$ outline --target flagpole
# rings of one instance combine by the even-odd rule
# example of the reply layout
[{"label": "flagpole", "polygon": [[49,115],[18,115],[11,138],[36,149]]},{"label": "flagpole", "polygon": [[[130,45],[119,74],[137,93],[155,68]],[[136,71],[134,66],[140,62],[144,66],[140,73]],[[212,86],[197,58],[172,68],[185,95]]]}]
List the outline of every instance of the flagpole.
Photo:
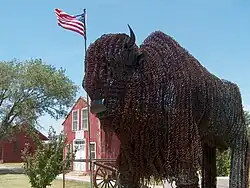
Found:
[{"label": "flagpole", "polygon": [[[76,16],[69,15],[61,10],[57,8],[56,7],[55,12],[58,21],[58,25],[65,29],[66,29],[77,32],[82,35],[83,34],[84,38],[84,50],[85,56],[86,58],[87,50],[87,41],[86,22],[86,9],[83,9],[83,13],[79,15],[74,15]],[[90,187],[92,188],[93,181],[92,177],[93,177],[92,167],[92,163],[90,147],[90,100],[88,95],[86,92],[87,98],[87,113],[88,119],[87,123],[88,129],[88,160],[85,159],[84,163],[85,162],[89,162],[90,178]],[[62,23],[64,19],[65,15],[67,15],[74,18],[81,16],[83,16],[83,20],[81,20],[83,23],[84,30],[82,34],[82,32],[79,32],[75,30],[74,31],[75,27],[72,28],[72,26],[70,20],[68,24]],[[87,73],[86,72],[86,67],[84,62],[83,60],[83,65],[84,67],[83,72]],[[69,24],[71,27],[67,27]],[[78,27],[77,29],[79,29]]]},{"label": "flagpole", "polygon": [[[93,177],[92,170],[92,163],[90,147],[90,102],[88,94],[86,92],[87,98],[87,108],[88,122],[87,120],[88,128],[88,158],[90,174],[90,186],[91,188],[93,187],[92,184],[93,184],[92,181],[93,180],[92,177]],[[87,32],[86,28],[87,30],[86,23],[86,9],[84,9],[84,27],[85,31],[83,32],[85,32],[84,39],[84,45],[85,57],[86,59],[87,49]],[[84,62],[86,61],[83,61],[84,71],[86,74],[86,66]]]}]

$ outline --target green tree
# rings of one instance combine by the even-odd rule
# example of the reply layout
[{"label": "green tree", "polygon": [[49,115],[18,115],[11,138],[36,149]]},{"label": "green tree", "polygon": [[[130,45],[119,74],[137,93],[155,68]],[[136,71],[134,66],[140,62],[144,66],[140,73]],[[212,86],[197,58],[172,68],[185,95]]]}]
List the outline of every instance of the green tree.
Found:
[{"label": "green tree", "polygon": [[25,120],[28,123],[32,125],[38,125],[37,121],[39,117],[48,114],[53,118],[58,119],[64,117],[67,112],[66,110],[73,105],[78,88],[65,74],[65,70],[56,68],[43,62],[41,59],[34,59],[22,62],[15,60],[8,62],[0,62],[0,123],[0,140],[10,129],[12,125],[17,124]]},{"label": "green tree", "polygon": [[37,150],[33,153],[29,153],[29,145],[26,146],[23,152],[23,156],[24,166],[25,172],[29,178],[30,183],[33,188],[45,188],[51,185],[52,181],[60,174],[68,171],[71,167],[72,162],[74,158],[74,153],[77,151],[70,151],[68,148],[65,159],[63,153],[66,146],[66,139],[62,133],[57,136],[53,128],[50,128],[49,135],[49,143],[44,143],[38,139],[37,135],[33,134],[32,135],[38,146]]},{"label": "green tree", "polygon": [[217,150],[216,152],[217,152],[216,158],[217,172],[217,176],[228,176],[230,172],[230,149],[227,150],[222,152],[221,152]]}]

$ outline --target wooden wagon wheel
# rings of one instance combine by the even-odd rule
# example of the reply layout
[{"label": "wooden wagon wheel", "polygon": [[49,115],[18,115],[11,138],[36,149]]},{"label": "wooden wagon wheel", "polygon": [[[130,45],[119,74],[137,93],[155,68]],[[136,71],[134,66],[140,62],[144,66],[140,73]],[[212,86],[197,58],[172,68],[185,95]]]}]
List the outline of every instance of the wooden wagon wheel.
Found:
[{"label": "wooden wagon wheel", "polygon": [[94,187],[97,188],[120,188],[119,179],[119,175],[115,172],[110,170],[103,167],[98,167],[95,174],[94,175]]}]

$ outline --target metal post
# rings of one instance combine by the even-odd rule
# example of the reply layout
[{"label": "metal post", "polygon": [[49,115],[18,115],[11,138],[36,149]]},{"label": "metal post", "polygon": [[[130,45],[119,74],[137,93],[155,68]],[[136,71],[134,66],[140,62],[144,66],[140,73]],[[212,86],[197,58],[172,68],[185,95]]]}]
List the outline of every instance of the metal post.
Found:
[{"label": "metal post", "polygon": [[91,157],[90,144],[90,110],[89,106],[90,108],[90,102],[89,97],[87,94],[87,98],[88,110],[87,108],[88,114],[88,160],[89,164],[90,176],[90,187],[92,188],[92,161]]},{"label": "metal post", "polygon": [[[90,102],[88,94],[87,95],[87,108],[88,122],[87,120],[88,128],[88,159],[90,174],[90,186],[91,188],[93,187],[92,182],[92,163],[90,147],[90,127],[91,129],[90,124]],[[86,9],[84,9],[84,22],[85,34],[84,39],[85,37],[84,43],[85,41],[84,45],[85,51],[85,56],[86,58],[87,46],[87,35],[86,18]],[[84,71],[86,74],[86,67],[84,64]]]},{"label": "metal post", "polygon": [[65,172],[63,170],[63,188],[65,188]]}]

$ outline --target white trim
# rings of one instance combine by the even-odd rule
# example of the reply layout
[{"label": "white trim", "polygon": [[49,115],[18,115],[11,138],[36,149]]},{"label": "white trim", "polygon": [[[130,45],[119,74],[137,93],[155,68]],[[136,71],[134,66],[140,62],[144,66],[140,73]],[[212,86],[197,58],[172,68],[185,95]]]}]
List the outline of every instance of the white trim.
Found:
[{"label": "white trim", "polygon": [[84,135],[85,137],[84,132],[83,130],[79,130],[74,132],[75,133],[75,137],[73,138],[78,139],[84,139],[85,138]]},{"label": "white trim", "polygon": [[[88,110],[88,109],[89,108],[85,107],[81,109],[81,130],[89,131],[88,130],[88,125],[87,123],[87,127],[84,128],[83,125],[83,111]],[[89,118],[87,113],[87,120],[88,122],[88,118]]]},{"label": "white trim", "polygon": [[[72,110],[71,114],[72,118],[72,122],[70,123],[72,123],[72,127],[71,128],[72,132],[74,132],[78,130],[79,130],[79,110],[78,109],[76,110]],[[73,113],[76,112],[77,112],[77,127],[75,131],[73,128]]]},{"label": "white trim", "polygon": [[[75,159],[86,159],[86,151],[87,147],[86,149],[87,142],[86,144],[86,140],[85,138],[83,139],[73,139],[73,146],[74,150],[79,150],[78,149],[77,146],[82,145],[84,149],[84,153],[83,154],[82,152],[83,156],[80,155],[79,157],[76,152],[75,154]],[[73,162],[73,170],[76,170],[76,168],[78,172],[79,168],[78,170],[79,167],[81,172],[83,171],[86,171],[86,162]],[[82,143],[80,144],[75,144],[75,141],[83,141],[83,145]],[[77,168],[75,167],[78,166]],[[79,151],[75,151],[77,152]]]},{"label": "white trim", "polygon": [[[82,96],[81,97],[82,99],[86,101],[86,105],[87,103],[87,95],[86,97]],[[91,100],[89,96],[89,104],[88,105],[92,104],[91,103]]]},{"label": "white trim", "polygon": [[[95,157],[96,159],[96,150],[97,150],[96,146],[96,142],[90,142],[90,146],[92,144],[94,144],[94,147]],[[90,149],[90,148],[89,147],[89,149]],[[91,151],[90,150],[90,152],[91,152]],[[93,151],[92,150],[92,152],[93,152]]]}]

